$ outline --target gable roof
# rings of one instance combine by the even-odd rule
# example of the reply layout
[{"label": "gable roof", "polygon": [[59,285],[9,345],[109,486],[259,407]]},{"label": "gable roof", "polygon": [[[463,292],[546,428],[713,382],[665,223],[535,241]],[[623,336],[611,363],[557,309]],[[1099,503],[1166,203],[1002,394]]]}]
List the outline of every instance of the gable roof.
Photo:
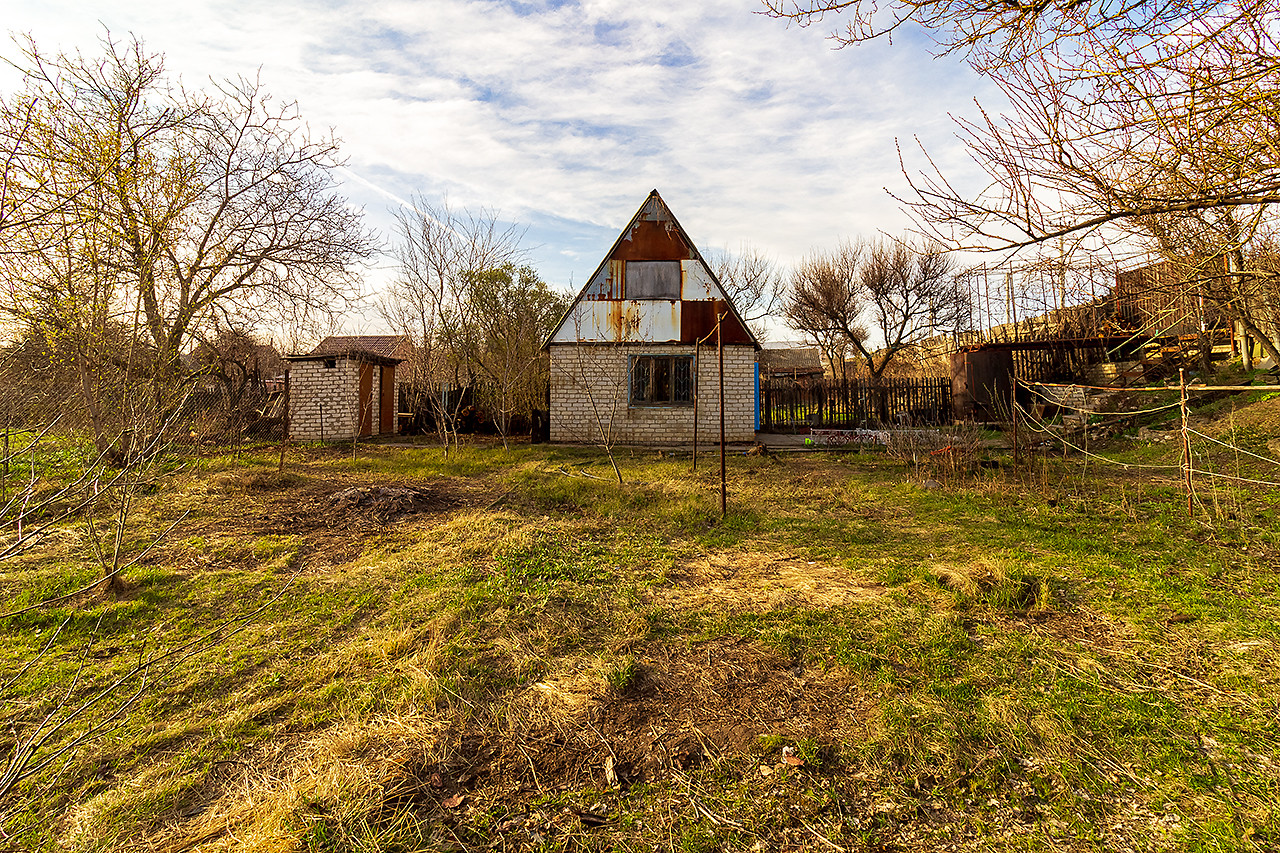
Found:
[{"label": "gable roof", "polygon": [[402,358],[406,356],[411,345],[410,339],[403,335],[357,335],[353,336],[330,336],[323,339],[308,355],[315,357],[328,357],[355,352],[367,353],[388,358]]},{"label": "gable roof", "polygon": [[718,314],[728,315],[723,324],[724,343],[747,343],[760,350],[760,344],[744,322],[717,277],[655,188],[647,197],[546,340],[544,350],[554,343],[600,342],[669,343],[689,344],[713,334]]},{"label": "gable roof", "polygon": [[330,336],[325,338],[307,354],[286,356],[286,360],[297,361],[330,358],[355,358],[378,363],[398,363],[408,359],[412,350],[412,341],[407,335],[355,335],[353,336]]},{"label": "gable roof", "polygon": [[776,348],[769,347],[763,350],[758,359],[763,369],[772,375],[792,374],[797,375],[820,375],[824,373],[818,347],[798,347]]}]

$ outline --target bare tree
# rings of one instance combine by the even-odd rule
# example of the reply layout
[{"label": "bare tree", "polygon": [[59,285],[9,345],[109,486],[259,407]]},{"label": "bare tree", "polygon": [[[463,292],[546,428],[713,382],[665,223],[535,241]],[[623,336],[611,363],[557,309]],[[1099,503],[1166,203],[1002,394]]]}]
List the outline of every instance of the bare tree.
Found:
[{"label": "bare tree", "polygon": [[990,3],[983,0],[896,0],[884,6],[866,1],[765,2],[766,13],[808,25],[836,15],[843,25],[834,38],[846,45],[889,34],[908,20],[924,28],[943,52],[958,52],[1011,101],[1011,111],[959,121],[961,136],[987,180],[987,189],[976,195],[959,190],[925,153],[926,168],[918,173],[902,165],[911,190],[901,198],[927,234],[960,249],[1012,249],[1066,240],[1068,251],[1093,238],[1189,260],[1167,240],[1169,231],[1197,231],[1196,264],[1233,268],[1221,282],[1226,306],[1244,304],[1228,296],[1255,279],[1238,266],[1277,224],[1274,206],[1280,199],[1280,7],[1269,0],[1136,0],[1130,3]]},{"label": "bare tree", "polygon": [[268,381],[284,371],[284,362],[274,346],[263,341],[245,326],[229,326],[217,323],[209,334],[198,334],[199,343],[191,353],[191,368],[200,378],[216,382],[221,393],[226,429],[238,431],[251,426],[267,396]]},{"label": "bare tree", "polygon": [[399,274],[381,303],[383,315],[394,328],[412,337],[417,349],[411,368],[414,386],[423,388],[447,452],[450,439],[456,440],[457,415],[463,389],[472,387],[481,370],[477,358],[482,330],[472,289],[488,272],[518,263],[522,256],[519,244],[523,232],[519,227],[502,223],[495,211],[455,210],[446,202],[437,206],[420,197],[415,199],[412,208],[396,212],[399,236],[395,250]]},{"label": "bare tree", "polygon": [[865,247],[861,243],[846,241],[830,252],[812,252],[793,269],[790,286],[785,295],[782,310],[787,322],[792,328],[805,334],[815,341],[826,358],[834,376],[847,383],[846,355],[852,339],[856,337],[864,340],[869,336],[860,318],[863,307],[857,288],[858,267]]},{"label": "bare tree", "polygon": [[727,249],[715,250],[709,253],[707,261],[715,273],[730,300],[742,318],[752,329],[757,338],[764,338],[767,332],[765,321],[776,314],[786,283],[786,275],[776,261],[749,244],[743,243],[737,253],[730,253]]},{"label": "bare tree", "polygon": [[[1081,44],[1150,45],[1175,34],[1185,41],[1187,51],[1193,51],[1213,42],[1222,33],[1249,26],[1275,12],[1268,0],[1132,0],[1122,3],[1082,3],[1077,0],[1048,0],[1044,2],[995,2],[991,0],[891,0],[885,3],[868,0],[761,0],[764,14],[803,26],[821,25],[830,18],[840,22],[830,35],[840,48],[891,36],[903,25],[914,25],[924,30],[943,54],[962,54],[980,73],[1009,67],[1048,53],[1071,56]],[[1072,69],[1087,73],[1089,61],[1099,57],[1078,52]],[[1151,64],[1150,57],[1130,56],[1131,64],[1138,68]],[[1206,28],[1195,27],[1199,21],[1210,23]]]},{"label": "bare tree", "polygon": [[6,138],[23,132],[29,143],[11,158],[21,165],[6,192],[23,205],[3,234],[8,277],[17,285],[2,309],[13,317],[70,331],[76,324],[69,319],[91,309],[99,328],[106,319],[136,325],[146,338],[146,372],[160,385],[182,377],[181,358],[200,329],[218,318],[263,318],[338,310],[358,294],[357,267],[372,251],[371,237],[361,228],[359,217],[335,191],[333,170],[340,163],[336,140],[309,137],[294,105],[274,102],[257,81],[241,79],[217,84],[209,93],[189,92],[166,81],[160,56],[147,53],[141,42],[120,43],[106,38],[100,59],[73,54],[45,55],[29,40],[19,61],[26,88],[3,105]]},{"label": "bare tree", "polygon": [[872,242],[845,242],[833,253],[811,255],[796,268],[784,310],[794,328],[841,337],[862,359],[873,382],[878,382],[891,361],[909,346],[935,334],[951,332],[968,323],[970,314],[969,295],[956,279],[950,257],[934,245],[919,250],[900,240],[883,240]]},{"label": "bare tree", "polygon": [[[583,436],[605,451],[620,485],[625,481],[614,451],[619,438],[616,423],[621,413],[625,411],[632,375],[632,360],[625,357],[619,360],[598,357],[591,347],[578,344],[557,346],[561,352],[558,358],[552,353],[551,368],[560,380],[581,391],[587,398],[590,420],[593,427],[589,436]],[[607,344],[599,344],[600,349],[612,348]],[[575,315],[575,323],[579,322],[579,317]]]}]

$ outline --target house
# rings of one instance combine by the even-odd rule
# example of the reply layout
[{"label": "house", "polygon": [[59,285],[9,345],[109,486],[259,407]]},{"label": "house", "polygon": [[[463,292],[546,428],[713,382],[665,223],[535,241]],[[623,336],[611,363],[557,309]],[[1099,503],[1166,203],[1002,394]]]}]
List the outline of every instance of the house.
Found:
[{"label": "house", "polygon": [[407,337],[394,335],[328,337],[307,354],[286,356],[288,364],[289,435],[296,440],[335,440],[396,433],[398,406],[397,366],[409,357],[413,346]]},{"label": "house", "polygon": [[611,442],[641,446],[693,443],[696,411],[698,441],[718,440],[720,419],[719,339],[723,339],[725,439],[735,442],[754,441],[757,411],[756,352],[761,348],[696,247],[655,189],[640,207],[544,344],[550,360],[550,439],[554,442]]}]

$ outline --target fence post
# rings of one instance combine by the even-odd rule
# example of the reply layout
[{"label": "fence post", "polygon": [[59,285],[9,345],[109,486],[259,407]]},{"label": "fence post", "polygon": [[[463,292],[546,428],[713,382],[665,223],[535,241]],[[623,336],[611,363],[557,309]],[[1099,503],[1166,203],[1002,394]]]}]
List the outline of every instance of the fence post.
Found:
[{"label": "fence post", "polygon": [[1188,517],[1193,516],[1193,498],[1192,461],[1188,422],[1188,394],[1185,375],[1185,368],[1179,368],[1180,388],[1180,405],[1182,448],[1182,460],[1187,498]]},{"label": "fence post", "polygon": [[716,326],[718,351],[719,397],[720,464],[720,477],[721,483],[720,503],[722,519],[726,517],[727,509],[726,449],[725,444],[726,433],[725,420],[724,361],[722,322],[725,314],[719,314]]},{"label": "fence post", "polygon": [[290,430],[290,371],[286,370],[284,378],[283,411],[284,409],[282,436],[279,454],[279,472],[283,474],[284,466],[285,452]]}]

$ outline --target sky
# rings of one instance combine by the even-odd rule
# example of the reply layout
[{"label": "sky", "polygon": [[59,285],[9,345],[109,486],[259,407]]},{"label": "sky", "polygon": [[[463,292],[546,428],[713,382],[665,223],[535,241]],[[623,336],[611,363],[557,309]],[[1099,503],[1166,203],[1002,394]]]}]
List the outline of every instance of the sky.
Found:
[{"label": "sky", "polygon": [[[961,185],[976,171],[956,138],[952,115],[975,115],[974,99],[994,100],[994,93],[956,58],[933,58],[922,35],[905,31],[884,43],[835,50],[822,27],[801,28],[762,16],[756,0],[212,0],[0,0],[0,27],[31,35],[43,51],[98,52],[103,34],[139,37],[188,88],[208,87],[210,80],[255,75],[275,97],[296,102],[311,128],[334,130],[348,162],[340,174],[342,190],[389,246],[395,238],[394,209],[413,198],[494,212],[524,228],[529,261],[552,286],[576,290],[586,281],[650,190],[656,187],[702,252],[750,245],[785,264],[846,237],[903,233],[910,222],[886,190],[905,192],[896,145],[911,154],[918,138],[938,164]],[[396,273],[387,254],[366,273],[373,298]],[[375,309],[348,317],[345,332],[382,332]],[[0,68],[0,91],[17,87],[16,73]],[[15,58],[17,49],[10,39],[0,44],[0,56]],[[926,164],[918,154],[908,162],[916,170]]]}]

